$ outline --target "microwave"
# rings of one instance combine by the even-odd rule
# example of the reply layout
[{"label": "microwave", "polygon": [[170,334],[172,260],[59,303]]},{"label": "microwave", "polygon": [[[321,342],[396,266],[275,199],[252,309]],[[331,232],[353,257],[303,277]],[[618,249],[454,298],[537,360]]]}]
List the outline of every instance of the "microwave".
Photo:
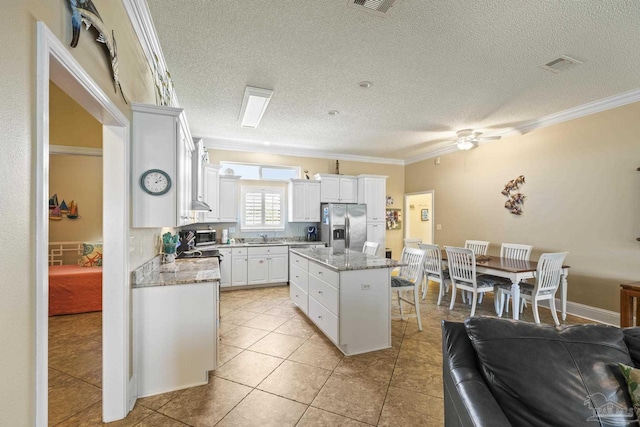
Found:
[{"label": "microwave", "polygon": [[202,246],[212,245],[217,243],[216,236],[216,230],[195,230],[195,247]]}]

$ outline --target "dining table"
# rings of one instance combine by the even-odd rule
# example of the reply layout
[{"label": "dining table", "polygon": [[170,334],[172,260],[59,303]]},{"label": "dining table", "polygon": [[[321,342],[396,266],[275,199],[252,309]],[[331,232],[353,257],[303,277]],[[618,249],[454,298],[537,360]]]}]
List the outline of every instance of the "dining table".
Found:
[{"label": "dining table", "polygon": [[[505,278],[511,281],[512,309],[512,313],[513,319],[518,320],[520,312],[519,308],[520,300],[520,282],[527,279],[534,279],[538,264],[536,261],[521,260],[491,256],[476,256],[476,274],[487,274]],[[561,294],[561,309],[562,321],[566,320],[567,289],[568,287],[567,278],[570,266],[563,265],[560,284]],[[447,257],[446,250],[442,250],[442,261],[444,266],[447,262]],[[499,302],[495,301],[496,309]]]}]

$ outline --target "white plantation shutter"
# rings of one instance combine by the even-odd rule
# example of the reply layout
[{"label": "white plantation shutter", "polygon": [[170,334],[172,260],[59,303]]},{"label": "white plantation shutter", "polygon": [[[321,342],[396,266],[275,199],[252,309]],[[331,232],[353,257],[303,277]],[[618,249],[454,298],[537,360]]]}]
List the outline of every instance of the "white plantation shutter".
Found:
[{"label": "white plantation shutter", "polygon": [[243,186],[241,190],[242,202],[242,211],[241,230],[284,230],[284,189],[276,187],[253,187]]}]

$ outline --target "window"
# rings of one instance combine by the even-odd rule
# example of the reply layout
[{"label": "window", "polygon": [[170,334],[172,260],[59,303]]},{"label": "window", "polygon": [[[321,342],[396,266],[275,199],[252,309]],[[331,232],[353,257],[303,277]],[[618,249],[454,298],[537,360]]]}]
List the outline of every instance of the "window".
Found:
[{"label": "window", "polygon": [[244,180],[262,180],[283,181],[300,178],[300,167],[290,166],[281,166],[239,163],[220,161],[220,167],[223,172],[228,169],[233,170],[233,174],[241,176]]},{"label": "window", "polygon": [[263,187],[241,186],[241,202],[242,206],[241,231],[271,230],[285,230],[284,217],[284,189],[277,187]]}]

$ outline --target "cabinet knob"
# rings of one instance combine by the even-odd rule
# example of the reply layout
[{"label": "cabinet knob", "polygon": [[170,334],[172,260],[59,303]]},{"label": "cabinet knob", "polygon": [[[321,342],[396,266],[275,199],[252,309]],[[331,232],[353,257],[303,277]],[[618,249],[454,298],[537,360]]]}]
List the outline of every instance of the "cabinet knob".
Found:
[{"label": "cabinet knob", "polygon": [[321,294],[322,294],[322,291],[319,290],[318,293]]},{"label": "cabinet knob", "polygon": [[320,315],[319,314],[318,319],[322,319],[322,316]]}]

